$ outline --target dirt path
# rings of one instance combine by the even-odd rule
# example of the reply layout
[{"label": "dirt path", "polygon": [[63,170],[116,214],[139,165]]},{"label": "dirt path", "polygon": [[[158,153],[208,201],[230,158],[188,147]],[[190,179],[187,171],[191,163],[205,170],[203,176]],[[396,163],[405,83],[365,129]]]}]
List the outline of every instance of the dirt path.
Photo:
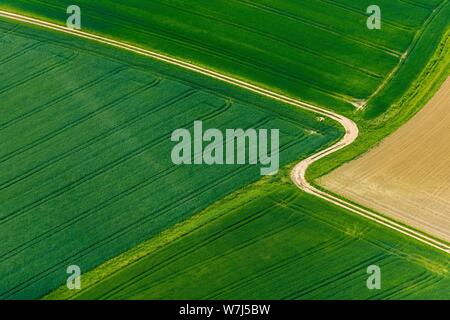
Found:
[{"label": "dirt path", "polygon": [[175,65],[239,87],[256,93],[315,113],[332,119],[338,122],[345,128],[346,132],[343,138],[334,145],[302,161],[296,165],[291,174],[292,181],[302,190],[314,195],[338,206],[397,231],[442,251],[446,252],[450,254],[450,248],[447,244],[429,237],[426,235],[395,222],[376,213],[368,211],[325,192],[319,190],[309,184],[305,177],[306,170],[313,163],[353,143],[358,136],[359,132],[357,125],[351,120],[334,112],[302,102],[263,88],[199,66],[155,52],[117,41],[112,39],[81,31],[73,30],[66,27],[11,12],[0,10],[0,17],[41,27],[83,38],[105,44]]}]

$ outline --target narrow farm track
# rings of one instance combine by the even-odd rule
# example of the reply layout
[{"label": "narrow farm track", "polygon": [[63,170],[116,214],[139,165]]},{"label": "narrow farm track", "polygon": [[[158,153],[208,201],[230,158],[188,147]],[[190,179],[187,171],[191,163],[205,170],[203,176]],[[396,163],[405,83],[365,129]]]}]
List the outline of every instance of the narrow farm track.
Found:
[{"label": "narrow farm track", "polygon": [[359,134],[358,126],[351,120],[334,112],[309,104],[300,101],[263,88],[223,74],[168,56],[111,39],[82,31],[73,30],[63,26],[18,14],[6,11],[0,10],[0,17],[41,27],[68,34],[115,47],[148,57],[186,69],[233,85],[276,100],[307,110],[334,120],[340,123],[345,129],[345,135],[340,141],[326,149],[319,152],[298,163],[291,172],[291,177],[294,183],[303,191],[316,196],[324,200],[403,234],[446,253],[450,255],[450,246],[446,243],[430,237],[423,233],[389,219],[379,214],[358,206],[312,186],[306,179],[306,172],[308,167],[315,162],[342,149],[351,144],[355,141]]}]

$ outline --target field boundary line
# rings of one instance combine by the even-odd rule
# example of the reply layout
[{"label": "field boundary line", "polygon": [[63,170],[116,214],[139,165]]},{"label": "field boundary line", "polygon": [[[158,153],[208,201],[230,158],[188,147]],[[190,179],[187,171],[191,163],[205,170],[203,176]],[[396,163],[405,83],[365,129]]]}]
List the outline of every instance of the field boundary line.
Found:
[{"label": "field boundary line", "polygon": [[307,158],[296,165],[291,172],[291,178],[296,186],[305,192],[313,195],[333,204],[398,232],[446,253],[450,255],[450,246],[444,242],[433,238],[425,234],[410,227],[401,224],[380,214],[360,207],[342,199],[313,187],[306,179],[306,170],[313,163],[352,144],[357,138],[359,134],[359,130],[356,124],[351,120],[343,116],[332,111],[303,102],[272,91],[194,64],[190,63],[162,54],[112,39],[82,31],[75,30],[56,24],[30,17],[14,13],[8,11],[0,10],[0,17],[37,26],[72,35],[122,49],[145,56],[201,74],[253,92],[278,101],[327,117],[340,123],[345,129],[345,134],[343,138],[335,144]]}]

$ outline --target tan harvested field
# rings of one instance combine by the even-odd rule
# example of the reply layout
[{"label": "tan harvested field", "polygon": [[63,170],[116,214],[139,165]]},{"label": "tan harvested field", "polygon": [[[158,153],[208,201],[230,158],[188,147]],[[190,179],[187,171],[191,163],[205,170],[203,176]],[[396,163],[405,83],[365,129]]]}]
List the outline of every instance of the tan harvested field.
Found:
[{"label": "tan harvested field", "polygon": [[319,184],[336,193],[363,205],[376,210],[399,221],[424,231],[443,240],[450,241],[450,77],[445,82],[437,93],[421,111],[403,127],[383,141],[380,145],[372,150],[362,157],[347,164],[319,180]]}]

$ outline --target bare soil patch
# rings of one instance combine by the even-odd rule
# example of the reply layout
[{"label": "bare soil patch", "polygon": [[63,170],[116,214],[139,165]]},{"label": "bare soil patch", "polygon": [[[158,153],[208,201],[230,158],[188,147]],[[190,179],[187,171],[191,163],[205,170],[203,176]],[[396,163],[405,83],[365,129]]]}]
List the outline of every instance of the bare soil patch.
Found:
[{"label": "bare soil patch", "polygon": [[448,78],[437,93],[417,115],[405,125],[364,156],[345,165],[319,180],[321,185],[347,198],[392,217],[397,220],[433,235],[446,241],[450,241],[450,78]]}]

